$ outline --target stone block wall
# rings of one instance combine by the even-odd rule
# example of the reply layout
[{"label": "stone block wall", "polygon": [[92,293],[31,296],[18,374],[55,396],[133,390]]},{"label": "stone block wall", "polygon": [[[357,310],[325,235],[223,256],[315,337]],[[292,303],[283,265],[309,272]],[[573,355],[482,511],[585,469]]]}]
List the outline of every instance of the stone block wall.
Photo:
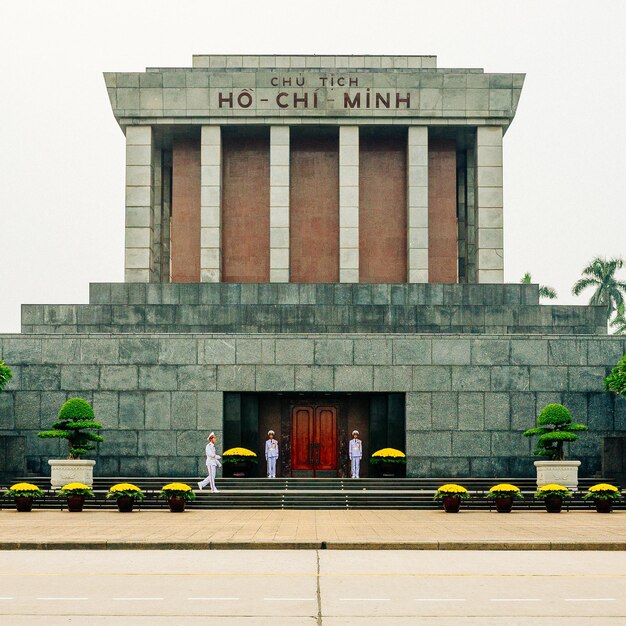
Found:
[{"label": "stone block wall", "polygon": [[223,391],[291,392],[396,392],[406,394],[406,449],[410,476],[532,476],[531,442],[520,433],[534,424],[537,411],[548,402],[564,402],[578,421],[589,424],[590,433],[584,433],[570,454],[583,461],[582,476],[599,472],[603,436],[626,436],[626,402],[603,391],[602,380],[626,350],[623,337],[416,335],[387,334],[369,335],[191,335],[183,336],[133,335],[68,336],[42,335],[0,335],[0,355],[13,370],[14,378],[0,399],[0,435],[15,434],[25,437],[29,471],[47,473],[47,460],[63,454],[59,441],[37,439],[36,432],[49,426],[65,398],[80,395],[93,403],[97,415],[106,427],[98,455],[97,475],[192,475],[204,472],[203,449],[208,431],[223,432]]},{"label": "stone block wall", "polygon": [[603,307],[539,305],[538,285],[500,284],[263,284],[245,283],[151,284],[124,283],[120,284],[91,284],[89,305],[22,305],[22,332],[29,334],[132,333],[460,333],[485,334],[606,334],[606,319]]}]

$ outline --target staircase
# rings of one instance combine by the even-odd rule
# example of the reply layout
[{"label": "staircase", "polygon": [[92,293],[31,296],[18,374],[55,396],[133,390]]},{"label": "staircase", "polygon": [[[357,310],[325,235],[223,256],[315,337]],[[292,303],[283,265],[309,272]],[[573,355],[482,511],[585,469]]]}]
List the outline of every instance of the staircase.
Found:
[{"label": "staircase", "polygon": [[[544,510],[543,502],[532,498],[536,488],[535,478],[470,478],[453,480],[448,478],[366,478],[357,480],[340,478],[279,478],[271,480],[264,478],[224,478],[216,480],[219,494],[196,490],[197,477],[146,478],[132,477],[107,478],[99,477],[94,479],[95,498],[86,500],[85,509],[115,508],[115,501],[104,498],[110,486],[118,482],[131,482],[146,491],[146,498],[141,504],[142,509],[162,509],[167,507],[166,501],[157,498],[161,487],[170,482],[182,482],[194,487],[197,498],[190,506],[194,509],[436,509],[442,506],[432,498],[437,488],[447,482],[457,482],[469,490],[473,498],[463,503],[463,508],[471,510],[491,510],[495,505],[484,495],[492,485],[502,482],[508,482],[520,487],[525,500],[517,500],[514,506],[518,510]],[[49,477],[28,477],[18,479],[36,484],[47,494],[44,499],[35,501],[34,508],[49,509],[65,508],[65,499],[49,489]],[[593,510],[593,503],[582,500],[582,496],[591,485],[601,482],[612,482],[608,479],[584,478],[579,480],[579,492],[564,506],[570,510]],[[10,501],[0,499],[0,508],[13,508]],[[614,508],[626,510],[626,502],[614,503]]]}]

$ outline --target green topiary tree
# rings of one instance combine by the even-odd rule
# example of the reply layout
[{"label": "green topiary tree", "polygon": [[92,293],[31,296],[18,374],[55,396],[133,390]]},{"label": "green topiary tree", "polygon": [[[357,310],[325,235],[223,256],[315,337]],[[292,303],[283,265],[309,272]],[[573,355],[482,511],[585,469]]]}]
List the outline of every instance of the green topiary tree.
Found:
[{"label": "green topiary tree", "polygon": [[608,376],[604,379],[605,388],[619,396],[626,397],[626,355],[624,355]]},{"label": "green topiary tree", "polygon": [[0,394],[4,390],[5,386],[9,383],[12,378],[12,373],[10,368],[6,365],[2,359],[0,359]]},{"label": "green topiary tree", "polygon": [[104,441],[103,437],[98,434],[87,432],[87,429],[101,429],[103,425],[96,421],[92,407],[87,401],[81,398],[70,398],[62,405],[56,421],[52,425],[53,430],[39,432],[37,437],[46,438],[60,438],[68,440],[68,459],[78,459],[89,451],[95,449],[93,443]]},{"label": "green topiary tree", "polygon": [[553,460],[564,460],[563,443],[578,441],[578,435],[573,431],[585,431],[589,428],[585,425],[572,423],[572,417],[568,409],[560,404],[547,404],[538,415],[538,427],[532,428],[524,432],[524,436],[540,435],[533,455],[546,456]]}]

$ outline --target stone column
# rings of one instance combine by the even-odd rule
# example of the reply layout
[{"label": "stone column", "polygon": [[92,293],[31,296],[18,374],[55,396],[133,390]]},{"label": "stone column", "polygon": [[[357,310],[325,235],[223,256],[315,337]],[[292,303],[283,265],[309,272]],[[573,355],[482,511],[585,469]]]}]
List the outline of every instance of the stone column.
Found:
[{"label": "stone column", "polygon": [[200,239],[200,282],[221,282],[221,130],[219,126],[210,125],[201,127],[201,193],[200,220],[201,224]]},{"label": "stone column", "polygon": [[150,282],[154,280],[153,250],[152,250],[154,222],[153,207],[153,135],[151,126],[127,126],[126,131],[126,179],[125,202],[126,206],[125,229],[125,282]]},{"label": "stone column", "polygon": [[359,130],[358,126],[340,126],[339,131],[339,266],[339,280],[343,283],[359,283]]},{"label": "stone column", "polygon": [[481,283],[504,283],[503,218],[502,138],[502,127],[498,126],[477,127],[476,149],[476,282]]},{"label": "stone column", "polygon": [[428,128],[420,126],[410,126],[408,130],[407,173],[408,192],[407,197],[408,210],[407,221],[407,253],[408,283],[427,283],[429,271],[428,262]]},{"label": "stone column", "polygon": [[290,130],[288,126],[270,126],[270,282],[289,282],[290,276],[290,261],[289,200],[290,162]]}]

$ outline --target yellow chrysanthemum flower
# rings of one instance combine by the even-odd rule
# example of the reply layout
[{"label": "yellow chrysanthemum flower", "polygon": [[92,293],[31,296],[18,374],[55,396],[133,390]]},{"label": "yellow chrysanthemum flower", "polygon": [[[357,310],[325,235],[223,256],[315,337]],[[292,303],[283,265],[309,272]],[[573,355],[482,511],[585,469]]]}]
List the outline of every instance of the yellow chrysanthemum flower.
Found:
[{"label": "yellow chrysanthemum flower", "polygon": [[63,486],[62,489],[67,491],[71,490],[80,489],[90,489],[90,487],[82,483],[76,482],[72,482],[74,483],[69,483]]},{"label": "yellow chrysanthemum flower", "polygon": [[119,483],[111,487],[109,491],[113,493],[123,491],[141,491],[141,489],[134,484],[126,483]]},{"label": "yellow chrysanthemum flower", "polygon": [[557,484],[549,484],[541,487],[537,490],[538,492],[545,491],[569,491],[567,487]]},{"label": "yellow chrysanthemum flower", "polygon": [[33,491],[37,492],[41,490],[36,486],[32,484],[28,483],[19,483],[14,485],[10,486],[10,491]]},{"label": "yellow chrysanthemum flower", "polygon": [[185,484],[181,483],[170,483],[162,487],[162,491],[191,491],[191,487]]},{"label": "yellow chrysanthemum flower", "polygon": [[602,484],[597,484],[589,488],[588,491],[591,492],[608,491],[615,492],[619,491],[617,487],[614,486],[609,484],[601,483]]},{"label": "yellow chrysanthemum flower", "polygon": [[467,493],[467,489],[459,485],[455,484],[446,484],[438,487],[438,492],[457,493]]},{"label": "yellow chrysanthemum flower", "polygon": [[489,491],[492,492],[520,492],[519,488],[511,484],[504,483],[493,486]]},{"label": "yellow chrysanthemum flower", "polygon": [[256,453],[248,449],[241,447],[234,447],[223,452],[223,456],[240,456],[257,457]]},{"label": "yellow chrysanthemum flower", "polygon": [[405,454],[399,450],[392,448],[385,448],[377,451],[372,454],[372,457],[384,457],[401,458],[405,458]]}]

